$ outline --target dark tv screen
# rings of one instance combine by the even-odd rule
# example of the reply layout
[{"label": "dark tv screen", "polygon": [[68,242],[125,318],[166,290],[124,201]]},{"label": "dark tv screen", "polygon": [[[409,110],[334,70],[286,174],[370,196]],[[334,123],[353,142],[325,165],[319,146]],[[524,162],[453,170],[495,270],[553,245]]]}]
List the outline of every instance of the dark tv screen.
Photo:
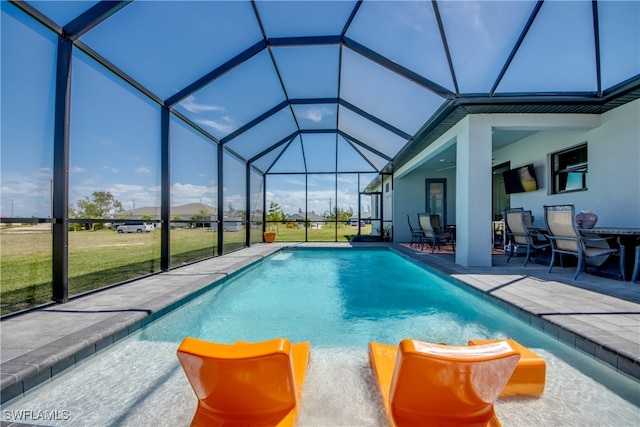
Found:
[{"label": "dark tv screen", "polygon": [[504,172],[503,175],[506,192],[508,194],[519,193],[531,191],[535,191],[538,189],[534,166],[531,164]]}]

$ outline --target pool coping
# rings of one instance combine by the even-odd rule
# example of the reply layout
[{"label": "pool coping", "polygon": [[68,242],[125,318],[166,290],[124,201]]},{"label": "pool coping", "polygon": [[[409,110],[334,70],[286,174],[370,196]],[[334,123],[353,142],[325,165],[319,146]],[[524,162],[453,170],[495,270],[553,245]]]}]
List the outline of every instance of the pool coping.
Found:
[{"label": "pool coping", "polygon": [[[107,294],[136,287],[141,287],[179,275],[192,278],[178,288],[174,287],[166,289],[154,298],[128,304],[124,301],[125,306],[111,308],[113,315],[96,321],[85,327],[35,348],[17,357],[1,363],[0,391],[2,404],[21,397],[30,390],[53,379],[58,375],[100,352],[189,301],[219,285],[225,280],[290,245],[260,245],[261,250],[243,256],[242,251],[248,252],[248,248],[133,281],[117,287],[108,288],[74,300],[66,304],[49,306],[1,321],[14,323],[44,313],[66,312],[71,313],[81,311],[73,308],[81,307],[83,301],[100,299]],[[2,337],[2,347],[4,354],[6,339],[6,327],[0,330]],[[218,266],[212,265],[219,263],[222,259],[231,261]]]},{"label": "pool coping", "polygon": [[[18,321],[30,322],[37,327],[51,321],[50,316],[61,319],[79,315],[91,318],[93,322],[44,343],[33,343],[32,349],[0,363],[2,404],[21,397],[30,390],[53,379],[60,374],[110,346],[234,275],[284,248],[387,248],[402,256],[429,267],[439,274],[452,277],[458,284],[488,300],[532,326],[607,364],[627,376],[640,380],[640,340],[636,340],[637,348],[629,348],[614,341],[607,341],[607,330],[597,335],[592,329],[582,330],[575,320],[544,306],[537,307],[527,306],[515,297],[513,291],[506,291],[514,277],[526,277],[520,286],[533,286],[526,280],[572,293],[591,292],[562,283],[565,275],[557,274],[554,281],[547,280],[543,282],[535,275],[535,268],[528,268],[526,274],[516,273],[513,265],[505,272],[492,267],[476,268],[463,267],[435,255],[429,255],[402,244],[342,243],[276,243],[256,245],[228,254],[148,277],[86,296],[66,304],[47,307],[7,319],[2,321],[2,353],[20,338],[20,328],[16,327]],[[640,304],[623,301],[616,307],[627,307],[625,311],[637,316],[637,324],[630,324],[630,331],[635,327],[640,339]],[[151,287],[161,290],[152,297],[129,302],[127,292],[139,296],[141,287],[146,291]],[[94,313],[90,307],[100,307]],[[488,276],[496,276],[487,283]],[[114,293],[118,298],[109,298]]]},{"label": "pool coping", "polygon": [[[636,380],[640,380],[640,304],[629,301],[622,301],[615,305],[627,307],[628,310],[619,311],[611,310],[595,310],[591,308],[580,307],[569,314],[562,310],[546,307],[523,306],[514,296],[513,292],[500,292],[511,283],[521,282],[520,286],[529,286],[537,284],[544,286],[553,285],[556,293],[554,297],[561,298],[560,294],[567,291],[572,296],[580,294],[588,296],[596,296],[593,291],[577,288],[571,282],[570,276],[575,272],[570,268],[560,277],[546,275],[547,266],[527,267],[526,273],[514,274],[513,267],[507,275],[498,273],[493,276],[507,278],[504,283],[486,282],[487,270],[496,270],[496,267],[472,268],[463,267],[449,261],[430,256],[405,246],[395,246],[392,250],[405,257],[432,268],[438,274],[446,276],[482,298],[489,301],[533,327],[586,354],[610,366],[620,373]],[[598,332],[574,321],[576,317],[594,315],[623,316],[635,316],[633,323],[628,325],[628,332],[635,335],[631,345],[617,341],[603,329]],[[615,281],[603,278],[592,277],[588,279],[606,283]],[[606,298],[617,299],[606,295],[599,295],[602,299]],[[640,286],[628,283],[629,286],[637,286],[640,295]],[[484,270],[480,279],[477,272]]]}]

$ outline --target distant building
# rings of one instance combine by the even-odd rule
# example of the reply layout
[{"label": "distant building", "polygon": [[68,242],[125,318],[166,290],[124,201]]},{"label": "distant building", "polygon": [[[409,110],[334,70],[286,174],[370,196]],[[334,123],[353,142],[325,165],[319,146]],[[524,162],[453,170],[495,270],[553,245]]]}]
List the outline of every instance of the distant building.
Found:
[{"label": "distant building", "polygon": [[[190,203],[184,205],[170,207],[170,218],[173,219],[179,217],[185,220],[189,220],[193,217],[200,216],[205,212],[212,216],[217,217],[217,209],[218,208],[201,203]],[[160,207],[142,207],[140,208],[132,209],[116,212],[113,216],[114,219],[141,219],[144,217],[149,217],[152,219],[160,219]]]},{"label": "distant building", "polygon": [[[361,212],[360,215],[360,220],[365,224],[370,224],[371,222],[371,212]],[[353,215],[355,216],[350,217],[349,222],[352,225],[357,225],[358,223],[358,215]]]},{"label": "distant building", "polygon": [[326,220],[326,218],[317,214],[314,212],[297,212],[299,213],[288,215],[285,219],[285,221],[293,221],[298,222],[302,227],[307,220],[310,224],[311,228],[322,228],[322,226]]}]

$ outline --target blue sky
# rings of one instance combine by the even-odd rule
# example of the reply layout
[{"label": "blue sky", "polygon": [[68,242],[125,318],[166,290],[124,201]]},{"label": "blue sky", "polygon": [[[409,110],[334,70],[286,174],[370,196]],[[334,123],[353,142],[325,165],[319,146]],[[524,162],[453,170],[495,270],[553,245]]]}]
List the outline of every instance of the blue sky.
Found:
[{"label": "blue sky", "polygon": [[[372,172],[384,166],[398,151],[446,100],[416,81],[402,77],[352,49],[335,45],[313,46],[275,46],[258,53],[175,105],[175,109],[246,159],[255,158],[255,166],[271,172]],[[136,0],[79,39],[159,97],[165,100],[262,39],[262,33],[250,1],[211,1],[181,2]],[[70,159],[70,202],[89,195],[94,191],[110,191],[128,208],[160,205],[159,105],[128,86],[76,48],[73,58]],[[48,217],[50,208],[56,35],[2,0],[1,216]],[[574,91],[593,92],[597,89],[591,1],[546,1],[498,88],[497,93]],[[534,1],[444,1],[438,3],[460,94],[488,93],[534,7]],[[431,2],[364,1],[345,36],[448,91],[456,91]],[[173,117],[171,181],[173,206],[196,202],[217,206],[216,146],[211,141]],[[599,3],[603,89],[640,74],[640,1],[609,2]],[[257,1],[256,5],[267,38],[339,35],[353,9],[355,1],[295,2]],[[311,177],[308,200],[304,196],[304,175],[274,177],[267,186],[267,200],[277,200],[288,214],[301,209],[323,213],[336,204],[344,208],[357,207],[357,176],[337,175]],[[62,27],[96,2],[29,2]],[[244,166],[233,161],[225,171],[225,205],[244,209]],[[339,97],[356,110],[333,102],[293,103],[232,139],[233,133],[284,101]],[[305,131],[339,128],[342,133],[305,133],[287,140],[298,128]],[[266,155],[265,150],[280,140],[284,144]],[[358,111],[379,118],[377,123]]]}]

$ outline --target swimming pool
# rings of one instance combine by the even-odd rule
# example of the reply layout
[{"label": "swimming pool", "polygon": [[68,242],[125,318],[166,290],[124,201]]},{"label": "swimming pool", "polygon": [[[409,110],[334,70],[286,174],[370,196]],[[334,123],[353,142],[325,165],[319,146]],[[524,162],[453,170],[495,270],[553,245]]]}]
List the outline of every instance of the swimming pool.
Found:
[{"label": "swimming pool", "polygon": [[[120,343],[21,399],[5,406],[4,411],[50,411],[60,411],[58,420],[41,420],[47,425],[188,425],[196,405],[195,397],[177,361],[175,350],[185,335],[223,342],[232,342],[238,339],[252,341],[284,336],[294,341],[311,340],[311,358],[298,425],[330,426],[337,425],[377,426],[385,423],[368,364],[366,347],[369,340],[394,343],[405,337],[463,345],[470,338],[513,338],[544,357],[548,366],[546,393],[541,399],[513,398],[498,401],[496,410],[504,425],[634,425],[639,418],[638,384],[532,328],[478,297],[388,250],[313,250],[282,251],[234,276]],[[592,378],[608,382],[606,387]]]}]

